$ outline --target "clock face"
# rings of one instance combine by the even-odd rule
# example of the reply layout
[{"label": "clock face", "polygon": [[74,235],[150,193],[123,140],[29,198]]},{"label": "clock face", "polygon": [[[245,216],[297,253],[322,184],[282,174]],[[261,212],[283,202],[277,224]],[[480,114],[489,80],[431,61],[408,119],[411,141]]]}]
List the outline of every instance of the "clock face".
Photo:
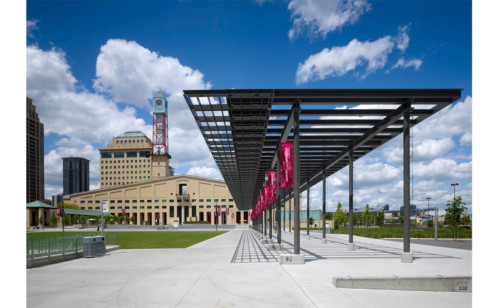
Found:
[{"label": "clock face", "polygon": [[155,101],[155,105],[157,106],[161,106],[162,104],[162,100],[159,99]]}]

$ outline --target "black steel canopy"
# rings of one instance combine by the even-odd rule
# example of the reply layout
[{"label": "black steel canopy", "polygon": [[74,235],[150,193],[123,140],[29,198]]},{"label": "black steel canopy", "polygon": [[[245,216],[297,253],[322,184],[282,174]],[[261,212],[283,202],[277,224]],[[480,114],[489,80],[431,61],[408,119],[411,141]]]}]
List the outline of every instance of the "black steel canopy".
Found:
[{"label": "black steel canopy", "polygon": [[402,132],[403,112],[407,109],[411,110],[411,126],[415,125],[459,99],[462,89],[263,89],[231,90],[184,90],[184,96],[204,137],[209,148],[239,209],[248,210],[252,208],[265,180],[267,171],[276,170],[276,155],[280,141],[293,141],[293,111],[299,107],[300,144],[299,148],[300,164],[300,188],[311,186],[321,181],[323,172],[328,176],[349,165],[349,152],[353,151],[355,160],[365,155]]}]

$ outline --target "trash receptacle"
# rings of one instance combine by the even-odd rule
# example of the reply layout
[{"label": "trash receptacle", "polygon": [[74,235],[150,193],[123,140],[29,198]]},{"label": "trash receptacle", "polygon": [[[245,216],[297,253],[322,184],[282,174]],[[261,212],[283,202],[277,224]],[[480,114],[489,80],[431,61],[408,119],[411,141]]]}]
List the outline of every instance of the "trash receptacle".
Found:
[{"label": "trash receptacle", "polygon": [[88,258],[92,257],[96,257],[96,241],[95,237],[84,237],[83,240],[83,257]]},{"label": "trash receptacle", "polygon": [[105,240],[103,236],[95,236],[96,244],[96,255],[99,256],[103,256],[105,253]]}]

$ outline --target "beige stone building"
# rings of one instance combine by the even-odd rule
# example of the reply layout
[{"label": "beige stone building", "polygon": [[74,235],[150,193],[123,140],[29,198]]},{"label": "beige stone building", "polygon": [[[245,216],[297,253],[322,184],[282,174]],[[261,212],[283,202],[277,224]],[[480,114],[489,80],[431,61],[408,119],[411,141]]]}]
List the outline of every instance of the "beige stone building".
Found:
[{"label": "beige stone building", "polygon": [[225,224],[248,223],[250,215],[249,211],[239,211],[224,181],[188,175],[178,175],[170,177],[155,179],[146,179],[138,182],[73,194],[64,196],[64,203],[76,204],[83,210],[101,211],[102,201],[109,201],[109,214],[114,215],[121,215],[124,209],[126,216],[134,216],[135,224],[160,225],[172,225],[177,221],[180,225],[185,221],[196,221],[200,220],[207,221],[212,224],[216,224],[215,206],[221,206],[221,214],[218,223]]},{"label": "beige stone building", "polygon": [[145,134],[140,131],[128,131],[123,134],[113,138],[111,143],[104,149],[99,149],[100,153],[100,187],[105,188],[131,184],[169,176],[169,161],[171,158],[169,154],[161,155],[152,155],[152,151],[153,145],[151,141]]}]

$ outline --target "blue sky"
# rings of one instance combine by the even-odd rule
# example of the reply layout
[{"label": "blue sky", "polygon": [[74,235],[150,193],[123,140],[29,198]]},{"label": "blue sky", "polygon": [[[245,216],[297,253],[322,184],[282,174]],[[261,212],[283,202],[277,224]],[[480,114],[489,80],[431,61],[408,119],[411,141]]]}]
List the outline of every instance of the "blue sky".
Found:
[{"label": "blue sky", "polygon": [[[45,125],[45,156],[46,198],[62,191],[62,156],[77,155],[91,159],[91,188],[98,188],[98,149],[126,130],[140,129],[151,137],[151,97],[160,88],[168,95],[170,112],[171,163],[178,173],[215,177],[221,176],[181,95],[182,89],[273,88],[463,88],[461,100],[414,129],[414,180],[413,203],[425,206],[427,196],[432,197],[431,204],[442,208],[453,193],[450,183],[459,182],[457,192],[472,209],[472,38],[471,1],[335,1],[309,2],[304,0],[278,1],[248,1],[56,1],[27,1],[27,28],[27,95],[32,98]],[[355,163],[355,206],[388,204],[395,209],[402,204],[402,165],[399,139],[395,139]],[[347,168],[327,179],[328,209],[334,210],[338,201],[347,206]],[[321,183],[311,188],[311,208],[321,208]]]}]

